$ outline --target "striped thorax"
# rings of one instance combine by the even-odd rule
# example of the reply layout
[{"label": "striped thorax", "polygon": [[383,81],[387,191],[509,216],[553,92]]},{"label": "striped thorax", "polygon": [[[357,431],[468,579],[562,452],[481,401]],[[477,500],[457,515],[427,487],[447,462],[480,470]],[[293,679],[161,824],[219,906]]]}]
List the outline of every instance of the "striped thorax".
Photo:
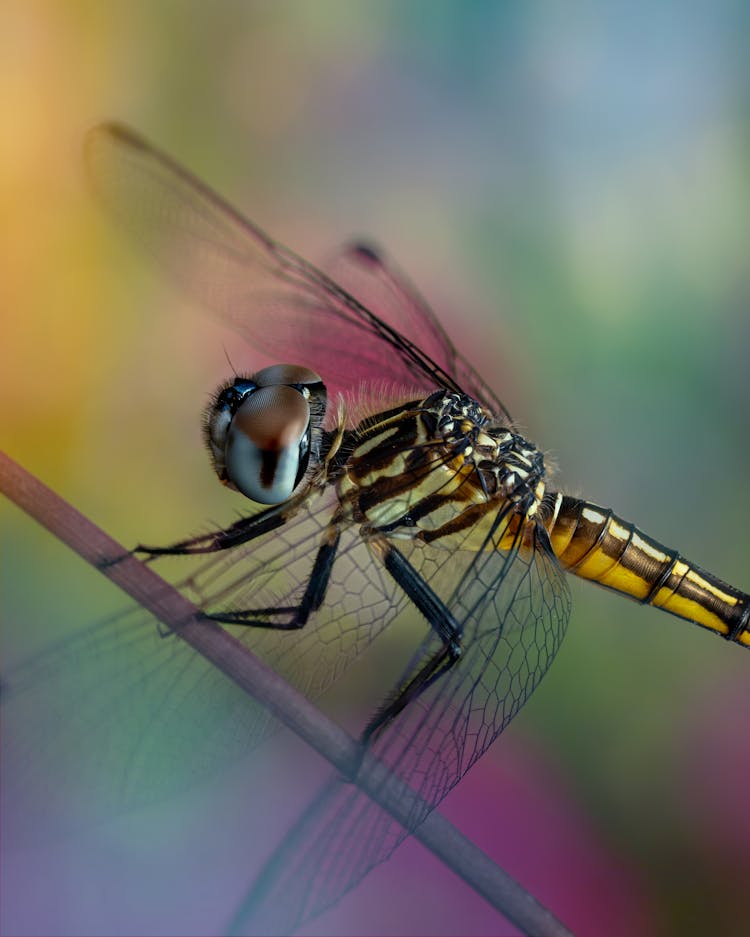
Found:
[{"label": "striped thorax", "polygon": [[423,400],[413,401],[364,421],[353,433],[353,444],[337,488],[342,504],[348,505],[356,522],[395,537],[433,541],[450,536],[477,522],[493,502],[508,501],[514,513],[533,518],[544,495],[544,465],[541,452],[506,426],[501,425],[470,396],[440,390]]}]

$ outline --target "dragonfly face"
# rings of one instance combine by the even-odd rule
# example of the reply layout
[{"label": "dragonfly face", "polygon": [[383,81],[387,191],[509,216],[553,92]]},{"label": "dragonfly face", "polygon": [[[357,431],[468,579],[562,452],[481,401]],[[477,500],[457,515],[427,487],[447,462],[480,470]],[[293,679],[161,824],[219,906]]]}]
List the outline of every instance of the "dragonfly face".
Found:
[{"label": "dragonfly face", "polygon": [[206,443],[218,478],[259,504],[277,504],[288,499],[299,486],[307,471],[312,456],[314,465],[318,458],[326,396],[325,386],[319,376],[308,368],[290,365],[275,365],[246,378],[239,377],[219,389],[205,415],[203,429]]},{"label": "dragonfly face", "polygon": [[[548,669],[564,636],[570,610],[566,571],[699,624],[734,642],[750,647],[750,597],[698,568],[605,508],[546,489],[543,455],[519,434],[502,402],[451,343],[433,312],[384,255],[363,243],[345,246],[323,272],[277,243],[168,157],[125,128],[109,124],[91,132],[86,153],[93,185],[112,213],[163,263],[178,283],[272,360],[296,360],[235,379],[218,390],[204,418],[204,436],[219,480],[265,506],[227,527],[165,547],[141,547],[151,555],[201,555],[200,566],[180,584],[209,617],[236,628],[237,637],[310,696],[322,693],[365,648],[407,609],[422,626],[422,635],[381,708],[364,727],[363,738],[396,775],[416,788],[427,810],[439,803],[514,717]],[[78,725],[64,705],[90,692],[73,664],[91,645],[90,634],[55,656],[44,678],[45,712],[61,715],[51,734],[80,772],[82,742],[105,751],[132,703],[131,685],[122,686],[121,646],[136,649],[138,694],[161,717],[131,740],[133,765],[142,765],[144,748],[175,758],[185,719],[169,721],[191,695],[205,715],[222,696],[223,678],[183,658],[179,667],[149,626],[118,622],[97,645],[108,650],[97,662],[90,694],[107,687],[113,698],[97,708],[111,717],[94,728],[84,713]],[[307,840],[263,893],[286,910],[288,930],[337,900],[409,835],[352,786],[333,786],[323,811],[307,828]],[[267,730],[267,715],[243,699],[230,732],[225,706],[212,711],[224,754],[257,742]],[[130,770],[128,791],[107,788],[104,803],[109,810],[157,790]],[[164,705],[167,691],[180,705]]]}]

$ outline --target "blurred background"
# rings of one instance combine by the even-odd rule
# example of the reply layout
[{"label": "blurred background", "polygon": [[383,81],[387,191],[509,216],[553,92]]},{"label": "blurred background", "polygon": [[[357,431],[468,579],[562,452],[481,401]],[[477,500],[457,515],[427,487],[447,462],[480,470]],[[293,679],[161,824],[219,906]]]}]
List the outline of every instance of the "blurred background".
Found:
[{"label": "blurred background", "polygon": [[[528,435],[551,456],[563,489],[602,502],[736,586],[750,588],[749,433],[750,72],[747,59],[748,7],[739,2],[558,4],[459,2],[69,3],[5,1],[0,16],[0,435],[3,449],[126,545],[168,542],[235,517],[242,504],[214,482],[200,442],[199,415],[210,392],[230,371],[254,368],[254,350],[200,315],[106,223],[86,193],[80,155],[83,132],[102,119],[124,120],[185,163],[283,242],[315,261],[351,234],[368,234],[387,247],[430,301],[458,345],[497,390]],[[749,657],[696,628],[574,581],[570,632],[548,677],[511,727],[444,803],[445,813],[579,934],[736,934],[746,917],[744,891],[750,870],[750,825],[742,800],[750,775],[750,736],[741,717],[750,705]],[[0,923],[4,933],[200,933],[221,930],[265,856],[328,771],[302,744],[281,738],[172,798],[34,845],[4,837]],[[116,590],[4,500],[0,500],[0,603],[3,670],[124,604]],[[411,842],[320,922],[315,933],[515,933],[480,899]],[[175,771],[189,776],[192,739]]]}]

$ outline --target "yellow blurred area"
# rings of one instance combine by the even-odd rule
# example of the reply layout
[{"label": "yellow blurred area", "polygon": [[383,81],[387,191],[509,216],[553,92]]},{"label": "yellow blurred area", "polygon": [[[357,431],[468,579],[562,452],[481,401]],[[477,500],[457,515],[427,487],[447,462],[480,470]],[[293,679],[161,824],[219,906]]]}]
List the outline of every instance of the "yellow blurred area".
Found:
[{"label": "yellow blurred area", "polygon": [[111,300],[113,273],[101,261],[102,229],[82,186],[80,144],[83,132],[98,110],[97,97],[118,75],[106,62],[101,36],[104,23],[58,5],[16,4],[5,5],[0,43],[0,106],[5,117],[0,138],[0,196],[4,221],[0,234],[2,266],[3,366],[0,372],[4,446],[28,458],[44,453],[44,469],[55,479],[84,442],[86,413],[81,414],[81,403],[100,393],[107,380],[107,342],[115,346],[126,339],[128,316],[101,314]]}]

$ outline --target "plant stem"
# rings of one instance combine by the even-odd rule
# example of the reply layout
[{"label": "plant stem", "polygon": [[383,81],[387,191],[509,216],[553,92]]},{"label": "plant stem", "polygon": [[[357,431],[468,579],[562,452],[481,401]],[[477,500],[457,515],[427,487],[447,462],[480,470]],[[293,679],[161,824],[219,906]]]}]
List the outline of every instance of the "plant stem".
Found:
[{"label": "plant stem", "polygon": [[[250,651],[216,623],[201,619],[199,610],[157,574],[4,453],[0,451],[0,491],[127,594],[269,710],[405,827],[419,797],[367,751],[363,757],[360,745]],[[434,809],[412,834],[525,934],[543,934],[552,937],[571,937],[567,928],[484,853]]]}]

